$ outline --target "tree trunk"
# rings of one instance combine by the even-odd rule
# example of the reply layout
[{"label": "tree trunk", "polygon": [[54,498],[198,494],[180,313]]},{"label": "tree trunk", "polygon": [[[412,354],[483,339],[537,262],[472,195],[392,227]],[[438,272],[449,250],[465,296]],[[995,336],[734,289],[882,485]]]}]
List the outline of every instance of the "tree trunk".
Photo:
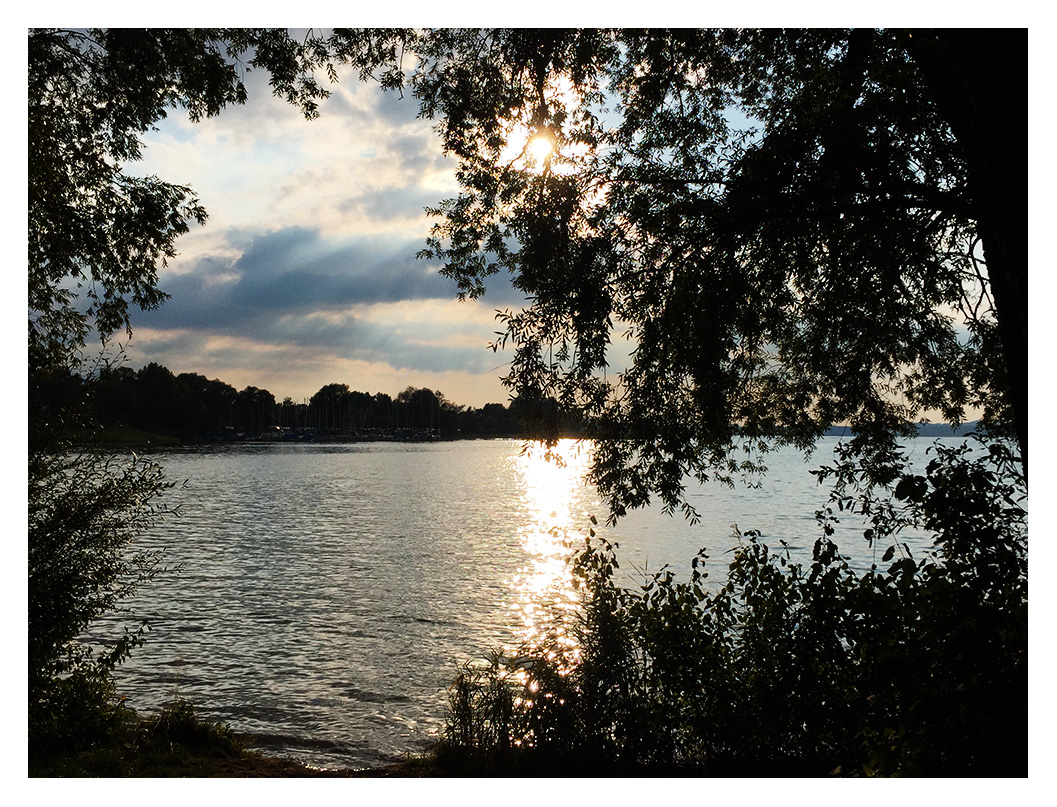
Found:
[{"label": "tree trunk", "polygon": [[908,51],[917,64],[958,141],[967,162],[969,188],[980,233],[1004,353],[1011,406],[1025,475],[1028,467],[1028,387],[1027,148],[1027,29],[959,29],[911,31],[906,39]]}]

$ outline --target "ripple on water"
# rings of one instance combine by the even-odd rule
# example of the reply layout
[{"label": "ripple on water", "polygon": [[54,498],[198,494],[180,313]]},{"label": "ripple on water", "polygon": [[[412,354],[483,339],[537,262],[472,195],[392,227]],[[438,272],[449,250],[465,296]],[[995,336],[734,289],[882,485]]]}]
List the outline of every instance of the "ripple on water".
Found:
[{"label": "ripple on water", "polygon": [[[564,560],[572,550],[564,539],[583,540],[589,514],[604,515],[595,493],[575,480],[585,457],[558,469],[537,455],[522,456],[516,441],[464,441],[455,443],[231,446],[176,450],[156,455],[170,478],[188,483],[171,491],[183,514],[142,537],[144,548],[167,548],[166,562],[183,565],[181,573],[161,576],[131,603],[137,615],[151,621],[149,639],[118,672],[118,685],[136,708],[154,708],[178,695],[190,699],[203,715],[259,736],[260,748],[319,766],[363,767],[393,761],[428,746],[442,731],[448,688],[461,663],[500,647],[511,647],[545,626],[574,601]],[[710,579],[720,582],[729,559],[730,524],[762,529],[772,546],[782,537],[809,552],[816,533],[811,513],[826,500],[798,455],[770,464],[776,489],[765,495],[710,486],[691,492],[704,521],[695,528],[652,509],[632,513],[615,530],[595,529],[621,544],[621,567],[632,579],[636,569],[656,570],[666,562],[683,571],[701,546],[711,546]]]}]

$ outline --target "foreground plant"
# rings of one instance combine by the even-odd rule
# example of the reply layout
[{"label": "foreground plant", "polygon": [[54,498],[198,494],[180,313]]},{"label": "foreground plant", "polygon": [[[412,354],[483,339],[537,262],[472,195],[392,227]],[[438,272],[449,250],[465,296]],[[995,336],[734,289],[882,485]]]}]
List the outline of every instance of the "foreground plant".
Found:
[{"label": "foreground plant", "polygon": [[31,753],[49,753],[90,744],[105,736],[117,718],[111,672],[143,639],[145,624],[104,639],[105,647],[97,652],[78,637],[98,617],[117,610],[120,602],[162,569],[158,553],[136,551],[134,538],[161,515],[155,498],[172,484],[165,482],[157,465],[132,456],[118,457],[88,452],[48,451],[31,454],[29,466],[29,736]]},{"label": "foreground plant", "polygon": [[31,757],[30,776],[94,776],[117,777],[142,776],[208,776],[222,773],[224,766],[242,760],[253,761],[253,757],[246,752],[244,742],[227,726],[201,718],[189,702],[179,698],[165,705],[157,714],[144,717],[121,705],[114,705],[109,733],[95,743],[65,753]]},{"label": "foreground plant", "polygon": [[[500,660],[457,681],[447,743],[498,763],[557,770],[586,764],[613,770],[687,770],[706,775],[828,774],[907,775],[1024,775],[1027,763],[1027,538],[1022,475],[1009,450],[993,444],[984,454],[938,446],[923,476],[903,476],[872,529],[917,527],[933,534],[935,551],[915,559],[906,544],[894,540],[883,556],[883,567],[856,573],[826,534],[816,542],[810,566],[791,562],[788,550],[772,551],[756,532],[743,533],[723,587],[711,593],[705,586],[707,555],[694,558],[688,580],[678,581],[669,569],[653,575],[636,591],[615,584],[615,548],[591,538],[576,560],[576,573],[586,597],[579,629],[580,659],[563,675],[570,658],[542,652],[515,662]],[[825,533],[831,531],[832,515],[820,514]]]}]

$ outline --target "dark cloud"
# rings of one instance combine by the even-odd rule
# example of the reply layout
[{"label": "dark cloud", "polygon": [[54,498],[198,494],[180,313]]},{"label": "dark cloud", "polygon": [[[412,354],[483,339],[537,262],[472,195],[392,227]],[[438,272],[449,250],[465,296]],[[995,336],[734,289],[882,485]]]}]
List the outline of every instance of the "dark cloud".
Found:
[{"label": "dark cloud", "polygon": [[[207,365],[247,365],[281,356],[283,361],[297,363],[323,355],[387,364],[398,369],[435,372],[452,371],[486,372],[499,363],[488,347],[489,330],[478,321],[443,323],[390,322],[348,314],[325,316],[281,316],[261,311],[251,316],[236,307],[229,322],[219,326],[208,325],[170,330],[153,318],[143,317],[140,324],[163,330],[153,331],[149,340],[136,340],[137,347],[147,361],[153,360],[169,366],[181,366],[183,362],[174,357],[200,356]],[[216,340],[217,336],[231,336],[231,340]]]},{"label": "dark cloud", "polygon": [[289,228],[255,237],[235,261],[211,255],[200,258],[189,271],[163,281],[163,287],[173,298],[145,322],[152,327],[206,327],[230,330],[263,312],[274,316],[346,309],[354,304],[453,297],[455,283],[439,276],[429,265],[415,259],[418,242],[386,243],[378,239],[328,240],[312,229]]},{"label": "dark cloud", "polygon": [[[247,344],[286,350],[325,351],[348,358],[384,362],[394,367],[413,370],[486,372],[497,363],[487,345],[494,328],[482,327],[479,316],[447,324],[403,322],[394,325],[355,315],[361,305],[455,299],[456,283],[437,274],[437,267],[414,257],[420,242],[390,243],[380,238],[328,239],[309,228],[288,228],[250,238],[238,259],[225,259],[212,255],[199,258],[191,270],[162,282],[171,297],[158,311],[140,314],[136,324],[156,330],[147,353],[163,364],[165,356],[217,355],[217,348],[205,349],[211,336],[235,337]],[[502,308],[521,303],[523,299],[503,277],[494,279],[484,304]],[[243,240],[245,235],[232,232],[233,240]],[[508,296],[506,306],[496,299]],[[238,348],[222,348],[236,355]]]},{"label": "dark cloud", "polygon": [[[163,281],[163,287],[172,297],[160,310],[147,315],[146,325],[169,328],[203,327],[231,331],[262,314],[272,316],[346,310],[357,304],[455,298],[457,290],[456,282],[439,274],[439,265],[415,258],[422,244],[416,240],[395,242],[379,237],[338,240],[323,238],[317,231],[305,228],[288,228],[254,237],[235,261],[210,255],[199,258],[190,271]],[[498,275],[488,279],[485,302],[502,307],[523,304],[524,296],[512,287],[508,276]]]},{"label": "dark cloud", "polygon": [[163,335],[156,335],[150,340],[146,341],[137,339],[135,345],[138,352],[146,356],[148,360],[159,361],[156,357],[173,355],[182,356],[188,356],[200,353],[208,334],[197,331],[176,331],[174,332],[167,332]]}]

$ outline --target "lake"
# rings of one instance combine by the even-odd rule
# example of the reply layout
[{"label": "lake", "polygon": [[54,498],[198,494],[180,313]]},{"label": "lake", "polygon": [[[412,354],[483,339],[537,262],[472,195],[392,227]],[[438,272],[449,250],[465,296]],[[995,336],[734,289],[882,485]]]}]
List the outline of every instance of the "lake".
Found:
[{"label": "lake", "polygon": [[[794,450],[771,455],[763,489],[694,486],[689,498],[703,517],[697,526],[650,508],[631,514],[614,528],[604,528],[606,512],[593,489],[580,482],[587,455],[570,441],[560,446],[568,460],[561,466],[511,440],[424,443],[236,444],[184,448],[154,454],[170,479],[183,483],[167,496],[181,511],[142,537],[141,547],[166,550],[166,562],[182,571],[157,578],[130,603],[137,617],[150,620],[148,639],[117,672],[118,687],[134,708],[148,712],[177,695],[189,699],[203,716],[261,736],[260,749],[322,767],[366,767],[388,763],[428,747],[443,731],[448,689],[461,664],[499,648],[512,648],[546,628],[554,612],[575,607],[567,563],[571,542],[582,542],[592,514],[598,517],[597,533],[620,543],[619,558],[626,583],[668,564],[683,572],[698,549],[708,546],[710,579],[718,585],[729,562],[732,524],[761,531],[768,546],[786,539],[795,558],[808,559],[818,531],[813,514],[828,498],[807,470],[829,460],[837,438],[825,438],[810,463]],[[876,558],[856,526],[845,522],[837,541],[864,569]],[[921,463],[931,439],[911,442],[911,454]]]}]

